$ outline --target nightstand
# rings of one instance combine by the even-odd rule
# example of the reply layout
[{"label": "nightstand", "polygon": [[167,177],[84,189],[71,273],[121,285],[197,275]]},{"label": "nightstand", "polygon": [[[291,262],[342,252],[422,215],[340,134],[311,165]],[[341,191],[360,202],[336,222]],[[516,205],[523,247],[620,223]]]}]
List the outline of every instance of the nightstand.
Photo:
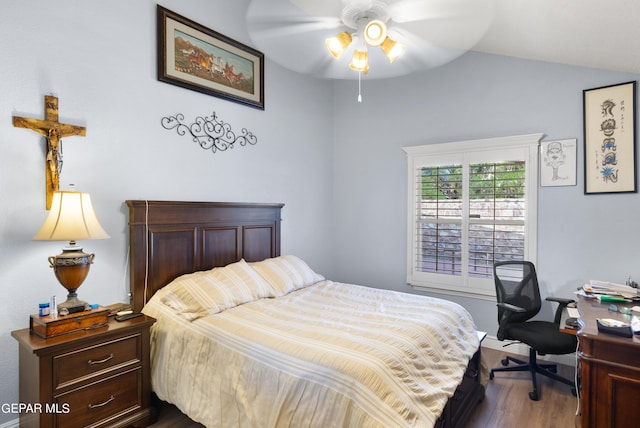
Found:
[{"label": "nightstand", "polygon": [[75,332],[45,339],[30,333],[28,328],[11,332],[13,337],[19,342],[19,402],[30,405],[20,416],[20,427],[115,427],[136,426],[141,427],[151,424],[155,418],[155,412],[151,405],[150,366],[150,328],[156,320],[146,315],[121,322],[110,319],[108,325],[94,329]]}]

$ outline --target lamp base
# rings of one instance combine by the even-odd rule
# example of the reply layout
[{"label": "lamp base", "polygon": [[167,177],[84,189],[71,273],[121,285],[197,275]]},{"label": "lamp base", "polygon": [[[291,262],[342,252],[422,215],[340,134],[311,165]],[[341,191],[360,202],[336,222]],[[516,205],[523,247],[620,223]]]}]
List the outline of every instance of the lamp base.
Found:
[{"label": "lamp base", "polygon": [[73,314],[71,313],[81,312],[89,309],[89,304],[82,300],[78,299],[77,295],[71,295],[71,293],[67,296],[67,300],[57,305],[58,313],[63,313],[66,311],[67,314]]},{"label": "lamp base", "polygon": [[75,241],[71,241],[69,245],[63,248],[63,252],[56,256],[49,257],[49,261],[50,265],[54,270],[56,276],[59,281],[68,291],[67,300],[58,305],[58,313],[62,315],[80,312],[89,309],[88,303],[78,299],[76,291],[83,282],[88,274],[89,270],[94,258],[94,254],[85,254],[80,246],[75,245]]}]

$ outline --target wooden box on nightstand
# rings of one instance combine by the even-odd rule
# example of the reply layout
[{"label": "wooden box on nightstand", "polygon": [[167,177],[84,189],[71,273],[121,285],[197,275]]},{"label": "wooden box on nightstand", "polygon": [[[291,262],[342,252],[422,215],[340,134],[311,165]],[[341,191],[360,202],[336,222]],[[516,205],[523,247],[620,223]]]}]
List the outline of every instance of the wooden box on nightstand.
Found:
[{"label": "wooden box on nightstand", "polygon": [[149,330],[155,320],[147,315],[120,322],[110,319],[106,326],[94,329],[70,333],[46,339],[31,333],[28,328],[11,332],[13,337],[19,342],[19,402],[34,405],[20,415],[20,427],[115,427],[136,426],[141,427],[151,424],[156,417],[151,404],[150,369],[150,337]]},{"label": "wooden box on nightstand", "polygon": [[30,316],[30,331],[43,338],[48,338],[80,330],[84,330],[99,327],[108,322],[108,309],[101,307],[96,308],[63,316],[52,317],[48,316],[42,317],[36,314]]}]

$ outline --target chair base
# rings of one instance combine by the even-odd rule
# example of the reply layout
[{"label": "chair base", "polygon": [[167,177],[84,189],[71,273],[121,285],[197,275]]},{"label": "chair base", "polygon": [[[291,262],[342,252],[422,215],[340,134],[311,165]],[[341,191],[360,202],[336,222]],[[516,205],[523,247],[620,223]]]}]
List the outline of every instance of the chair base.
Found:
[{"label": "chair base", "polygon": [[[576,392],[574,381],[564,378],[556,374],[557,372],[557,364],[538,364],[537,362],[536,351],[532,348],[530,348],[529,358],[528,362],[514,358],[510,356],[506,356],[501,362],[504,367],[495,368],[490,371],[490,379],[494,379],[494,372],[530,371],[531,375],[533,390],[529,394],[529,398],[534,401],[538,401],[539,397],[537,385],[536,374],[540,374],[565,384],[572,387],[572,392],[575,396]],[[509,362],[513,362],[518,365],[513,366],[508,366]]]}]

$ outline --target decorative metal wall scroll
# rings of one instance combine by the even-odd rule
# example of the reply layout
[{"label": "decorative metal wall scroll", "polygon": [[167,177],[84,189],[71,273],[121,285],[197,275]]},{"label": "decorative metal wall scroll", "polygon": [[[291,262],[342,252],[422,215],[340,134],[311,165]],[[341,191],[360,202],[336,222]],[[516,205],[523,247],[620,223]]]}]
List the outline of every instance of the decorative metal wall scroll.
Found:
[{"label": "decorative metal wall scroll", "polygon": [[204,150],[210,150],[214,153],[231,149],[237,144],[244,146],[248,144],[255,145],[257,142],[257,137],[245,128],[242,128],[241,135],[237,136],[231,129],[231,125],[218,119],[214,111],[211,116],[207,117],[197,116],[194,123],[188,124],[183,123],[184,119],[183,115],[179,113],[174,116],[163,117],[161,121],[162,126],[168,130],[175,129],[178,134],[182,136],[188,133],[192,136],[192,141],[197,142]]}]

